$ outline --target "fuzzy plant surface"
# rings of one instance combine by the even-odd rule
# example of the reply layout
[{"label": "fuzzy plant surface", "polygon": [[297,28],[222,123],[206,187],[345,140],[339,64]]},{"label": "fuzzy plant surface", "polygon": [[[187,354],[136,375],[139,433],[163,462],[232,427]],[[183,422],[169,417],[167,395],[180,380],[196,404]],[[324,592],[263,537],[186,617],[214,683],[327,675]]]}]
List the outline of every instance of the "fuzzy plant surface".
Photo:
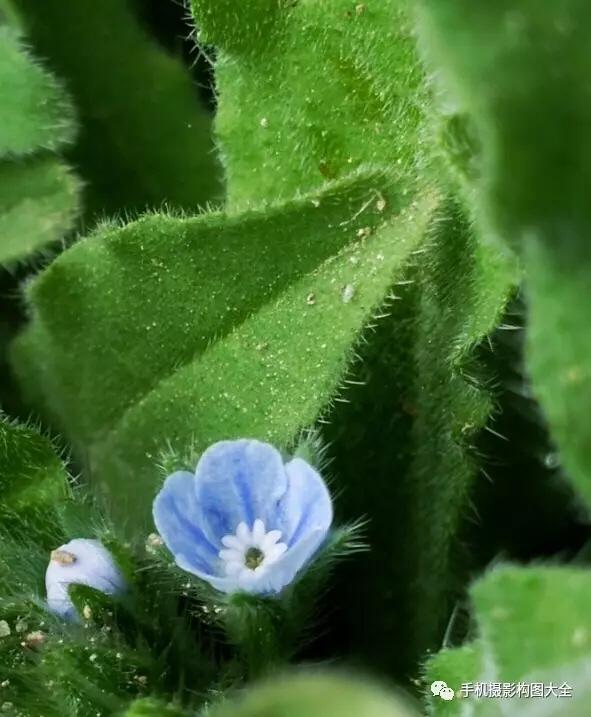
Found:
[{"label": "fuzzy plant surface", "polygon": [[[398,204],[381,175],[370,172],[357,174],[318,193],[265,211],[253,210],[237,218],[214,214],[195,219],[147,217],[120,229],[110,229],[83,241],[57,261],[29,288],[37,309],[34,323],[15,346],[15,364],[26,386],[34,371],[50,415],[56,415],[87,461],[96,480],[120,487],[116,501],[124,501],[125,484],[138,508],[137,487],[153,487],[160,473],[154,467],[164,451],[199,451],[216,440],[249,435],[287,446],[314,420],[337,391],[358,332],[380,306],[399,267],[418,241],[435,203],[430,197],[387,220]],[[222,250],[233,283],[221,288],[214,270]],[[73,337],[72,330],[79,335],[80,350],[75,356],[63,341],[64,332]],[[252,257],[266,259],[259,272],[252,273]],[[34,358],[41,352],[45,356],[41,376]],[[119,483],[132,470],[137,481]],[[130,312],[131,301],[137,305],[137,313]],[[390,208],[381,210],[381,200]]]},{"label": "fuzzy plant surface", "polygon": [[14,18],[4,14],[0,5],[0,90],[2,97],[0,114],[0,265],[10,267],[61,240],[72,228],[77,217],[80,183],[56,153],[74,140],[76,128],[73,107],[61,83],[46,71],[30,53]]},{"label": "fuzzy plant surface", "polygon": [[[589,698],[590,654],[591,646],[589,617],[584,605],[589,588],[588,569],[558,566],[519,568],[512,565],[493,570],[471,588],[475,628],[474,640],[459,648],[442,651],[427,664],[427,682],[443,681],[464,698],[452,701],[441,700],[437,695],[431,696],[431,715],[531,715],[544,714],[560,716],[583,715]],[[560,605],[561,620],[554,619],[556,605]]]},{"label": "fuzzy plant surface", "polygon": [[268,0],[239,5],[230,0],[221,3],[193,0],[191,5],[197,24],[199,41],[217,47],[216,77],[220,101],[215,123],[227,176],[227,205],[233,209],[271,198],[287,198],[298,192],[314,190],[329,179],[342,177],[363,163],[386,165],[403,196],[411,197],[417,180],[420,120],[425,108],[425,84],[412,33],[412,25],[403,1],[354,5],[346,0],[317,3],[284,3]]},{"label": "fuzzy plant surface", "polygon": [[67,154],[85,181],[85,212],[90,221],[114,212],[129,215],[166,204],[196,212],[208,202],[220,198],[219,168],[213,150],[209,117],[188,74],[177,59],[158,46],[141,23],[133,0],[108,0],[98,3],[87,0],[67,5],[57,0],[40,3],[33,0],[15,0],[14,4],[29,38],[50,67],[63,80],[76,104],[79,121],[78,138]]},{"label": "fuzzy plant surface", "polygon": [[[481,138],[481,180],[479,186],[482,221],[520,250],[527,270],[527,287],[530,303],[529,362],[535,387],[559,443],[568,473],[588,502],[591,492],[588,481],[591,439],[580,401],[590,387],[587,363],[589,334],[584,328],[586,308],[574,298],[586,294],[589,285],[587,228],[589,212],[586,191],[589,168],[588,128],[591,122],[589,88],[578,79],[587,72],[590,60],[585,31],[589,21],[590,6],[578,0],[566,0],[555,5],[530,2],[508,3],[484,3],[475,8],[464,2],[434,0],[425,4],[425,32],[460,107],[469,115]],[[531,182],[536,182],[537,191],[531,191]]]},{"label": "fuzzy plant surface", "polygon": [[185,7],[165,0],[0,1],[0,297],[3,370],[0,382],[0,709],[7,717],[408,717],[587,716],[591,675],[589,597],[591,425],[585,413],[591,352],[587,188],[591,119],[589,30],[591,13],[584,0],[420,0],[366,0],[191,0]]}]

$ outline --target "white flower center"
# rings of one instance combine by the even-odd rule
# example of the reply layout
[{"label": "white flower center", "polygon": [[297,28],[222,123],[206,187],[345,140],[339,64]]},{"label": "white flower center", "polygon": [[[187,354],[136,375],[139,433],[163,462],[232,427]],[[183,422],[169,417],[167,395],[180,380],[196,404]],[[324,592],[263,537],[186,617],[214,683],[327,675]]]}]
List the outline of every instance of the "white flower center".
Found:
[{"label": "white flower center", "polygon": [[251,530],[244,521],[238,525],[235,535],[227,535],[222,538],[222,544],[226,547],[219,552],[219,557],[223,562],[226,575],[233,576],[259,574],[281,557],[287,549],[287,544],[279,542],[282,534],[279,530],[266,531],[263,520],[256,519]]}]

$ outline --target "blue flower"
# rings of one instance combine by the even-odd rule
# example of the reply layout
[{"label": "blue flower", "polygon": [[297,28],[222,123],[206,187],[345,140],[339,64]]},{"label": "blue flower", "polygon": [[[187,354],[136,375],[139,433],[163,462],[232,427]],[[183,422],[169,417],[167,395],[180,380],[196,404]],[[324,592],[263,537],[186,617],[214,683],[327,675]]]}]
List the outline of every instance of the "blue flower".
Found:
[{"label": "blue flower", "polygon": [[331,499],[326,486],[319,474],[304,460],[295,458],[284,464],[280,454],[273,446],[254,440],[219,441],[204,452],[194,473],[176,472],[168,477],[154,502],[153,513],[157,529],[180,567],[206,581],[222,592],[231,593],[240,591],[257,594],[279,593],[311,559],[325,539],[331,524],[333,515]]},{"label": "blue flower", "polygon": [[79,619],[76,609],[69,596],[69,585],[81,585],[88,586],[107,594],[117,594],[125,591],[125,581],[110,552],[98,540],[77,538],[52,551],[46,574],[46,583],[47,603],[50,611],[67,620],[75,620]]}]

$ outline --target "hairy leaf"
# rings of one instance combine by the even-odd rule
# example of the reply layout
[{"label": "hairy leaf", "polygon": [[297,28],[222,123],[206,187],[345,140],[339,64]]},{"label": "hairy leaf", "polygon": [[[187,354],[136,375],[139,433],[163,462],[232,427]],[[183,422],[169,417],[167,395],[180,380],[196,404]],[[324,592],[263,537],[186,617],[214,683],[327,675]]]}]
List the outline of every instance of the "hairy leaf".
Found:
[{"label": "hairy leaf", "polygon": [[[88,459],[94,474],[123,490],[121,478],[135,497],[138,485],[152,485],[156,476],[154,462],[168,445],[185,452],[193,443],[196,451],[221,438],[247,435],[264,437],[284,445],[295,439],[299,430],[314,421],[338,387],[360,331],[382,301],[397,269],[420,239],[434,201],[410,207],[397,216],[399,201],[381,174],[364,173],[327,188],[323,193],[242,216],[211,215],[189,220],[150,216],[122,229],[91,237],[61,256],[35,282],[30,292],[36,320],[15,351],[15,366],[25,387],[39,379],[47,406]],[[220,277],[233,277],[225,290],[220,289]],[[69,350],[71,340],[79,347],[75,355]]]},{"label": "hairy leaf", "polygon": [[[71,435],[79,442],[95,438],[160,381],[196,356],[292,283],[355,239],[359,228],[377,226],[385,217],[374,208],[385,181],[377,175],[354,178],[317,196],[303,198],[286,205],[231,218],[220,213],[189,219],[150,215],[124,227],[105,228],[72,248],[42,274],[28,289],[37,320],[26,342],[39,342],[38,351],[44,354],[43,367],[51,369],[54,407]],[[359,217],[349,221],[368,200],[371,205]],[[73,354],[70,347],[73,341],[78,348]],[[74,386],[71,377],[80,376]]]},{"label": "hairy leaf", "polygon": [[70,171],[51,153],[73,140],[74,130],[73,111],[61,86],[29,56],[14,23],[4,24],[6,18],[0,17],[0,138],[0,264],[10,266],[60,240],[72,228],[77,212],[79,184]]},{"label": "hairy leaf", "polygon": [[[336,407],[325,433],[336,461],[336,473],[345,489],[341,501],[348,516],[363,514],[371,516],[367,535],[373,551],[344,578],[357,597],[343,616],[345,630],[354,632],[358,648],[381,668],[406,674],[414,670],[426,651],[440,648],[456,600],[461,595],[468,564],[461,541],[461,528],[472,513],[471,496],[480,475],[480,464],[472,447],[476,436],[487,423],[494,404],[489,387],[491,381],[474,355],[477,345],[497,323],[518,275],[513,258],[497,246],[480,241],[472,231],[461,207],[449,200],[435,216],[426,241],[398,287],[391,317],[385,320],[352,375],[347,397],[350,403]],[[362,599],[367,607],[366,619],[360,624],[356,606]]]},{"label": "hairy leaf", "polygon": [[2,99],[0,106],[0,157],[29,154],[41,149],[54,150],[73,139],[74,129],[73,114],[62,87],[37,62],[33,61],[25,50],[17,32],[12,26],[3,24],[0,16],[0,95]]},{"label": "hairy leaf", "polygon": [[265,0],[240,4],[227,0],[191,0],[201,42],[217,45],[216,79],[220,96],[215,125],[227,174],[228,206],[235,207],[263,199],[282,197],[321,186],[327,179],[342,177],[364,163],[388,166],[411,192],[416,172],[418,128],[423,106],[422,72],[418,62],[404,2],[356,4],[347,0],[290,3]]},{"label": "hairy leaf", "polygon": [[29,507],[36,507],[65,495],[67,481],[63,463],[56,454],[49,440],[43,437],[31,428],[16,425],[0,414],[0,491],[2,495],[2,508],[16,510]]},{"label": "hairy leaf", "polygon": [[60,0],[13,0],[22,15],[23,23],[36,50],[46,57],[52,69],[64,80],[75,101],[81,125],[78,140],[68,156],[87,182],[85,195],[87,216],[105,212],[138,211],[165,203],[194,210],[219,194],[218,168],[210,135],[210,118],[200,103],[197,90],[180,62],[166,53],[150,38],[133,11],[131,0],[78,0],[74,3],[64,3]]},{"label": "hairy leaf", "polygon": [[427,699],[430,703],[431,709],[429,713],[439,717],[457,717],[461,711],[461,703],[459,699],[448,701],[443,700],[432,693],[431,688],[432,682],[443,681],[449,687],[454,690],[455,695],[460,695],[462,684],[477,681],[482,673],[481,663],[482,659],[480,645],[475,642],[452,649],[443,649],[427,662],[423,678]]},{"label": "hairy leaf", "polygon": [[[586,713],[583,705],[588,704],[591,667],[591,622],[586,605],[591,579],[587,570],[568,567],[540,567],[522,568],[506,566],[494,570],[474,585],[471,591],[479,640],[472,646],[444,652],[434,658],[428,668],[429,678],[447,681],[454,689],[458,678],[465,683],[543,683],[555,685],[555,692],[544,699],[519,697],[494,699],[478,699],[472,694],[461,701],[447,704],[435,696],[431,699],[433,715],[453,715],[485,717],[524,715],[531,717],[542,715],[582,717]],[[560,698],[557,693],[564,684],[571,688],[573,700],[566,695]]]},{"label": "hairy leaf", "polygon": [[19,260],[61,239],[72,226],[77,214],[79,183],[73,175],[60,161],[49,155],[44,155],[23,161],[0,162],[0,264]]},{"label": "hairy leaf", "polygon": [[591,218],[587,196],[591,169],[591,90],[587,81],[591,67],[591,56],[586,29],[591,21],[591,8],[585,0],[563,0],[541,4],[533,0],[471,3],[467,0],[425,0],[425,35],[462,106],[470,114],[479,133],[482,149],[480,190],[484,206],[483,221],[522,251],[527,271],[527,287],[530,304],[529,361],[535,389],[548,416],[567,471],[587,502],[591,501],[591,427],[584,398],[591,389],[591,375],[588,358],[591,353],[591,340],[586,303],[580,299],[587,295],[591,273],[591,254],[587,235]]}]

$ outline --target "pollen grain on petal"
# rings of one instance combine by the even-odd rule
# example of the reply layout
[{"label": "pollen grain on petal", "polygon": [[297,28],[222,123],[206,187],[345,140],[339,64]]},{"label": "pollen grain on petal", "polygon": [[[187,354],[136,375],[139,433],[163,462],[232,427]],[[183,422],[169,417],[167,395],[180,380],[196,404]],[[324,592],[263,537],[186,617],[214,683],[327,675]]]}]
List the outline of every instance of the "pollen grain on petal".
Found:
[{"label": "pollen grain on petal", "polygon": [[77,558],[76,555],[71,552],[64,550],[60,549],[52,550],[50,557],[51,561],[58,563],[61,565],[70,565],[76,562]]}]

